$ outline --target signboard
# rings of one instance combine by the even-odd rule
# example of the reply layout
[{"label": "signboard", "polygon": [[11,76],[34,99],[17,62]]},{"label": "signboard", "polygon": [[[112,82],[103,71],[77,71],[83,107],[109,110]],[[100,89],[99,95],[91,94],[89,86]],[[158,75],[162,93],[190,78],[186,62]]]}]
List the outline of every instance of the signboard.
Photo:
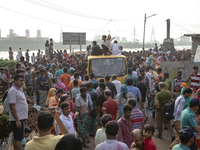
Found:
[{"label": "signboard", "polygon": [[86,44],[86,33],[79,33],[67,32],[63,32],[63,45],[81,45]]},{"label": "signboard", "polygon": [[196,53],[194,58],[194,62],[200,62],[200,46],[199,44],[196,50]]}]

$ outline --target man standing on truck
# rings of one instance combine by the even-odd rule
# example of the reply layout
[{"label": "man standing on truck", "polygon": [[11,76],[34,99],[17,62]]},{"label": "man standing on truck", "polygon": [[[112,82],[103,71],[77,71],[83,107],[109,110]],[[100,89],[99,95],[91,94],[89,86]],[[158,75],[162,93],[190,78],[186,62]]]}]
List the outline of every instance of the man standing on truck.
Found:
[{"label": "man standing on truck", "polygon": [[[103,41],[101,46],[102,46],[104,54],[106,52],[110,52],[111,48],[111,44],[110,43],[106,38],[108,36],[104,35],[103,34],[102,39]],[[106,47],[105,48],[105,46],[106,46]]]}]

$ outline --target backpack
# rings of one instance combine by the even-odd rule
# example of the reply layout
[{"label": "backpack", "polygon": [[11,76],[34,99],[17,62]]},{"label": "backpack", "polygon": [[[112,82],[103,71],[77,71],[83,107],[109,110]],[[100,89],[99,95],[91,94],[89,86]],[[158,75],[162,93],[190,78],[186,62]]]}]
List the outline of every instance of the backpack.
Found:
[{"label": "backpack", "polygon": [[166,120],[170,120],[174,119],[173,113],[174,111],[175,101],[170,100],[169,102],[164,105],[164,115]]}]

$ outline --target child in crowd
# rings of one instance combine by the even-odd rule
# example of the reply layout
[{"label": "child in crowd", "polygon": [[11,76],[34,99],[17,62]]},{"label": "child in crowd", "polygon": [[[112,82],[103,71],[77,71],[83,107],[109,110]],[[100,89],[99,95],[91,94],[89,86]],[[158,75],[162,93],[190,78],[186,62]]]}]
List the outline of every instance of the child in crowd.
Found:
[{"label": "child in crowd", "polygon": [[22,150],[24,150],[24,148],[26,144],[29,140],[28,138],[30,134],[32,131],[29,129],[31,128],[25,127],[24,139],[22,141]]},{"label": "child in crowd", "polygon": [[180,97],[181,89],[179,85],[175,85],[174,88],[173,92],[174,90],[173,95],[173,100],[177,100],[176,99],[179,95]]},{"label": "child in crowd", "polygon": [[144,134],[143,143],[143,149],[146,150],[157,150],[156,145],[152,137],[154,136],[155,128],[154,126],[150,124],[146,124],[144,127],[143,136]]},{"label": "child in crowd", "polygon": [[80,93],[80,88],[78,86],[78,80],[75,80],[73,81],[74,87],[71,92],[72,94],[73,103],[75,103],[75,99],[77,94]]},{"label": "child in crowd", "polygon": [[197,90],[200,89],[196,86],[194,86],[193,89],[192,98],[196,98],[197,94]]}]

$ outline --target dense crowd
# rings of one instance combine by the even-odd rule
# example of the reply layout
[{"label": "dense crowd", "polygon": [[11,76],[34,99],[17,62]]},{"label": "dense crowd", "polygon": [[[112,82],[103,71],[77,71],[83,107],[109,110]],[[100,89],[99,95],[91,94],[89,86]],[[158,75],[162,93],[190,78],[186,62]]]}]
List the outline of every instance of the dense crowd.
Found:
[{"label": "dense crowd", "polygon": [[[45,43],[45,53],[39,49],[36,57],[34,53],[30,58],[28,49],[24,57],[19,48],[17,59],[19,58],[19,62],[16,66],[15,72],[11,78],[8,71],[4,68],[0,68],[0,73],[1,85],[9,89],[4,105],[9,104],[9,118],[13,132],[13,145],[15,150],[21,150],[23,147],[26,150],[67,150],[80,150],[83,148],[91,148],[87,145],[90,141],[90,136],[95,137],[96,150],[112,150],[116,149],[121,150],[155,150],[157,149],[153,139],[155,128],[152,124],[144,124],[148,118],[147,109],[152,110],[153,117],[156,121],[158,133],[155,137],[163,140],[162,132],[163,128],[163,122],[165,127],[169,132],[172,142],[170,146],[173,150],[188,149],[196,150],[199,140],[194,132],[199,133],[200,129],[198,125],[200,94],[199,86],[200,76],[198,72],[198,67],[193,67],[194,70],[186,80],[182,78],[182,72],[178,70],[176,78],[172,81],[169,77],[169,73],[162,74],[162,68],[157,69],[158,77],[154,83],[152,76],[153,71],[152,65],[156,60],[158,64],[162,61],[177,61],[179,57],[169,51],[164,51],[155,44],[154,50],[135,52],[127,52],[123,51],[123,47],[118,45],[117,40],[111,45],[104,35],[102,38],[103,42],[99,47],[95,40],[92,46],[88,46],[86,52],[80,55],[79,54],[69,55],[66,50],[60,50],[54,51],[53,46],[53,40],[51,39]],[[125,55],[127,59],[128,70],[128,74],[123,83],[117,80],[117,75],[106,76],[98,81],[95,78],[95,74],[91,73],[87,75],[87,57],[90,55],[106,55],[109,53],[116,55]],[[25,122],[28,117],[28,103],[41,111],[39,112],[37,126],[39,133],[33,140],[28,141],[28,137],[31,132],[29,128],[25,127]],[[173,118],[167,120],[165,107],[173,103],[173,111],[171,111]],[[25,95],[32,97],[35,101],[34,102],[27,101]],[[12,60],[12,51],[10,47],[9,53]],[[191,80],[190,88],[186,83]],[[173,132],[173,124],[177,134]],[[173,102],[169,103],[170,99]]]}]

